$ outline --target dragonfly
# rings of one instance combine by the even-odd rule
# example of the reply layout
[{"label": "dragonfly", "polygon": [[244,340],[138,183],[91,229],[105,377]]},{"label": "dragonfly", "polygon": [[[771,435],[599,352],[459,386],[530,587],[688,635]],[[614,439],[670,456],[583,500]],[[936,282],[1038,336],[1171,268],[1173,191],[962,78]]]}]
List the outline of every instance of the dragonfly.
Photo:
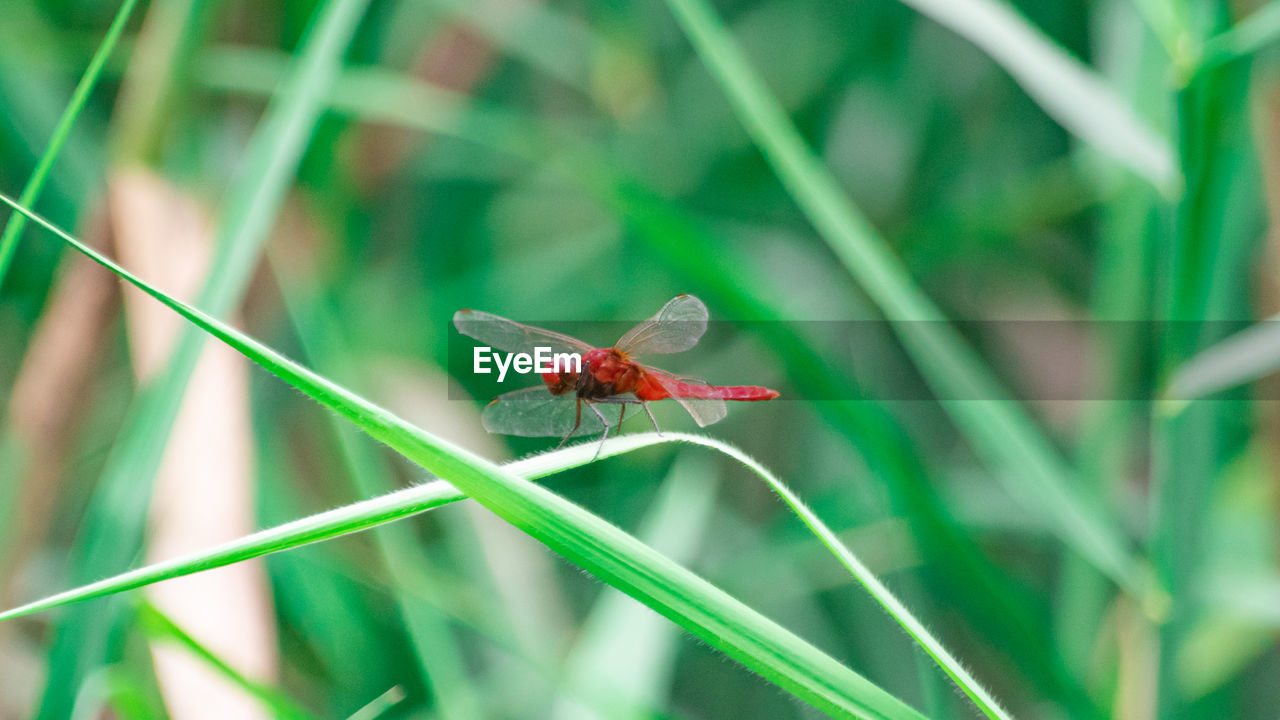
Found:
[{"label": "dragonfly", "polygon": [[[760,386],[715,386],[697,378],[676,375],[639,362],[638,357],[684,352],[695,346],[707,328],[709,313],[704,303],[693,295],[682,294],[667,302],[655,315],[635,326],[610,347],[597,347],[564,334],[519,323],[490,313],[464,309],[454,314],[453,323],[460,333],[501,351],[534,354],[536,348],[546,348],[553,354],[577,353],[582,360],[578,369],[558,358],[549,368],[553,371],[541,373],[542,385],[505,393],[491,402],[482,412],[482,425],[489,433],[531,437],[562,437],[558,449],[575,436],[602,433],[598,454],[613,427],[621,425],[628,405],[639,405],[647,414],[656,432],[662,433],[648,403],[671,398],[681,405],[701,428],[716,422],[727,416],[726,401],[766,401],[779,397],[779,392]],[[611,423],[600,407],[619,405],[617,423]]]}]

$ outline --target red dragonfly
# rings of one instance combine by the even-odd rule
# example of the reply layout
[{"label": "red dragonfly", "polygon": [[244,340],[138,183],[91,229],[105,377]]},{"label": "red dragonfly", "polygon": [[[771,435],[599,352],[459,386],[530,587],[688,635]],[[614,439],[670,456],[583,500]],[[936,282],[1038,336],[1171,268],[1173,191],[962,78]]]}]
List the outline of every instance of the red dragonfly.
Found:
[{"label": "red dragonfly", "polygon": [[[646,411],[656,431],[661,432],[647,403],[670,398],[680,403],[700,426],[710,425],[728,414],[724,400],[763,401],[779,397],[779,392],[760,386],[712,386],[699,379],[674,375],[636,361],[636,356],[677,353],[692,348],[705,332],[709,318],[706,306],[697,297],[683,293],[665,304],[657,314],[628,331],[613,347],[598,348],[574,338],[479,311],[459,310],[452,321],[459,332],[503,352],[534,354],[536,347],[549,348],[551,353],[579,353],[582,371],[558,364],[551,366],[553,372],[543,373],[541,386],[504,393],[483,410],[482,425],[491,433],[531,437],[562,436],[559,448],[573,436],[602,431],[601,447],[613,426],[598,406],[604,404],[619,404],[618,426],[622,423],[627,404],[638,404]],[[593,415],[583,415],[584,405]]]}]

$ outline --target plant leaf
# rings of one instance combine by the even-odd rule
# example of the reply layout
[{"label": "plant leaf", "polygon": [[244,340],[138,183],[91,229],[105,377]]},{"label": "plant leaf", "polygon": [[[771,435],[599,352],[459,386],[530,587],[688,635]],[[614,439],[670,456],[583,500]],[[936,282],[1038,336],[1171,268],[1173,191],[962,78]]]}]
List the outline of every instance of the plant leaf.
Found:
[{"label": "plant leaf", "polygon": [[[124,0],[73,92],[72,96],[60,117],[49,140],[20,196],[20,202],[27,206],[35,206],[54,163],[70,136],[72,128],[99,79],[107,60],[115,48],[138,0]],[[0,287],[2,287],[14,257],[19,239],[27,221],[25,216],[18,214],[10,217],[0,238]]]},{"label": "plant leaf", "polygon": [[1280,368],[1280,317],[1274,317],[1237,332],[1191,357],[1174,372],[1162,397],[1179,404],[1258,379]]},{"label": "plant leaf", "polygon": [[1014,9],[999,0],[901,0],[906,4],[973,43],[1004,68],[1037,104],[1067,131],[1126,166],[1164,192],[1177,191],[1181,183],[1169,143],[1143,124],[1128,105],[1099,76],[1032,25]]},{"label": "plant leaf", "polygon": [[942,313],[916,285],[885,242],[845,194],[830,172],[812,152],[705,0],[667,0],[673,12],[787,190],[853,276],[879,306],[960,430],[989,462],[1008,470],[997,474],[1009,493],[1029,509],[1050,518],[1059,537],[1097,568],[1144,602],[1150,614],[1159,614],[1165,604],[1148,568],[1132,556],[1118,523],[1096,498],[1083,496],[1072,479],[1073,474],[1050,441],[1010,397]]},{"label": "plant leaf", "polygon": [[[369,0],[327,0],[315,10],[296,57],[248,143],[243,166],[231,186],[218,226],[214,259],[197,303],[213,315],[224,315],[240,300],[260,254],[260,250],[324,108],[324,101],[341,69],[344,53]],[[71,582],[83,582],[129,565],[141,547],[152,484],[188,382],[207,336],[186,326],[162,373],[141,387],[130,404],[97,483],[71,553]],[[118,614],[105,612],[86,614],[74,611],[57,620],[41,718],[70,715],[76,689],[109,652],[111,626],[118,622]]]},{"label": "plant leaf", "polygon": [[1280,3],[1270,2],[1261,7],[1229,29],[1208,40],[1204,45],[1201,63],[1197,69],[1201,72],[1224,63],[1251,55],[1280,38]]},{"label": "plant leaf", "polygon": [[[4,201],[59,236],[64,241],[188,319],[300,391],[351,421],[360,429],[451,484],[504,519],[609,584],[623,590],[799,698],[828,713],[853,717],[921,718],[919,713],[797,636],[598,516],[503,468],[416,427],[208,315],[161,292],[56,226],[2,195]],[[65,592],[57,603],[50,598],[0,615],[1,620],[68,602]],[[304,520],[301,528],[310,542],[334,535],[332,527],[319,528]],[[410,512],[378,503],[374,507],[397,518]],[[435,486],[432,502],[448,495],[449,486]],[[353,506],[365,511],[380,498],[340,509],[348,514]],[[629,438],[619,438],[609,445],[624,448]],[[89,597],[112,592],[98,585]],[[572,449],[594,455],[594,445]]]}]

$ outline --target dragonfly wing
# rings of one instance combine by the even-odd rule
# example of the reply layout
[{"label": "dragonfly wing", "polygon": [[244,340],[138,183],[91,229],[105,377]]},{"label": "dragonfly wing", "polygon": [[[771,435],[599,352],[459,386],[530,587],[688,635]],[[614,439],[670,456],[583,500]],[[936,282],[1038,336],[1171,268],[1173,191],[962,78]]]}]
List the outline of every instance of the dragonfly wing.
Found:
[{"label": "dragonfly wing", "polygon": [[706,331],[709,315],[706,306],[695,296],[686,294],[677,296],[663,306],[657,314],[633,328],[620,339],[615,347],[623,352],[639,356],[676,353],[691,349]]},{"label": "dragonfly wing", "polygon": [[[552,395],[544,385],[506,393],[498,397],[484,409],[481,419],[483,427],[490,433],[528,437],[565,436],[574,428],[576,405],[576,394]],[[581,422],[572,435],[601,434],[604,428],[597,415],[584,405],[581,415]]]},{"label": "dragonfly wing", "polygon": [[453,323],[459,332],[492,347],[508,352],[533,354],[535,347],[548,347],[554,353],[585,353],[595,348],[586,343],[566,335],[523,324],[485,312],[463,309],[454,314]]},{"label": "dragonfly wing", "polygon": [[715,423],[727,416],[727,407],[724,400],[716,398],[692,398],[685,395],[686,389],[681,386],[697,385],[711,387],[706,381],[690,377],[677,377],[655,369],[646,367],[646,374],[665,389],[672,399],[674,399],[690,414],[701,428]]}]

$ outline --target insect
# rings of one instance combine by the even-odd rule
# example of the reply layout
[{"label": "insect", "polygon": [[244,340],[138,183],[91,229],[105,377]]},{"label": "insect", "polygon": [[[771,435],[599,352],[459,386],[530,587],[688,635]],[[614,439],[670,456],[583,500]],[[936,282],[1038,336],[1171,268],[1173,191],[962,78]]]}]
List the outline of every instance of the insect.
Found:
[{"label": "insect", "polygon": [[506,352],[533,354],[539,346],[553,353],[576,353],[581,357],[580,371],[559,359],[542,375],[542,385],[502,394],[483,410],[482,425],[491,433],[531,437],[562,436],[559,448],[576,435],[601,432],[601,448],[613,425],[599,406],[619,405],[617,426],[621,424],[628,405],[638,404],[646,412],[656,431],[660,432],[648,402],[674,398],[701,427],[721,420],[727,413],[725,401],[764,401],[778,397],[780,393],[762,386],[713,386],[696,378],[677,376],[636,361],[639,356],[678,353],[692,348],[705,332],[708,321],[708,309],[697,297],[686,294],[671,299],[652,317],[632,328],[612,347],[598,348],[572,337],[479,311],[459,310],[452,319],[459,333]]}]

